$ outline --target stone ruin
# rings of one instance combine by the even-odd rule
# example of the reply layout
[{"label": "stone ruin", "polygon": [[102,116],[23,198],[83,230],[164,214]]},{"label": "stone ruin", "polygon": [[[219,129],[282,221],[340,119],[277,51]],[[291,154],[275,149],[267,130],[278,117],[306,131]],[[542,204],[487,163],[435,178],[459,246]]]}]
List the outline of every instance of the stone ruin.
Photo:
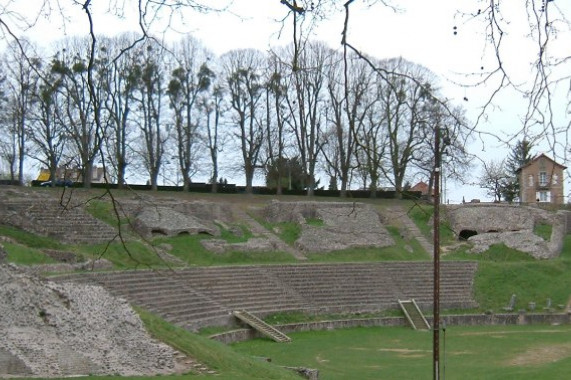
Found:
[{"label": "stone ruin", "polygon": [[[489,249],[491,245],[503,243],[508,247],[527,253],[538,259],[545,259],[557,257],[561,252],[566,231],[567,211],[550,212],[536,207],[517,205],[487,204],[477,204],[453,205],[446,206],[445,216],[453,231],[458,232],[460,240],[466,240],[472,244],[471,253],[480,253]],[[534,227],[539,223],[551,225],[551,237],[547,241],[534,234]]]},{"label": "stone ruin", "polygon": [[0,377],[60,377],[98,375],[144,376],[173,374],[187,369],[181,368],[183,355],[164,344],[154,340],[147,334],[141,321],[125,300],[112,297],[103,287],[73,283],[58,284],[25,274],[13,266],[0,264],[0,330],[2,334],[0,341]]},{"label": "stone ruin", "polygon": [[232,213],[229,205],[217,203],[201,201],[189,202],[182,202],[174,200],[162,200],[159,202],[145,202],[123,203],[123,207],[127,212],[128,216],[132,219],[135,230],[143,236],[149,238],[155,236],[175,236],[183,234],[206,234],[214,236],[220,236],[220,231],[219,224],[230,221]]},{"label": "stone ruin", "polygon": [[[379,215],[372,206],[366,204],[354,202],[316,202],[312,201],[300,202],[284,202],[274,201],[263,210],[264,218],[270,223],[289,222],[299,223],[302,228],[301,235],[295,243],[295,247],[300,251],[311,252],[327,252],[353,248],[375,247],[380,248],[395,245],[394,240],[382,223]],[[307,222],[313,218],[322,221],[323,225],[312,225]]]}]

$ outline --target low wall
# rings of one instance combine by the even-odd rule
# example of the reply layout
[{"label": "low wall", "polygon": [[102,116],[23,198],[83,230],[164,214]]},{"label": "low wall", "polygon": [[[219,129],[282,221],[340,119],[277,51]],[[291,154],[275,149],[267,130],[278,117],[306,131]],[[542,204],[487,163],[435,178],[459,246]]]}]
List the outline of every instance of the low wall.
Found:
[{"label": "low wall", "polygon": [[[571,313],[564,313],[532,314],[531,313],[487,314],[448,315],[441,318],[448,326],[481,326],[514,325],[553,324],[571,324]],[[294,332],[325,330],[331,330],[343,328],[366,327],[376,327],[383,326],[388,327],[403,326],[408,325],[404,317],[384,317],[382,318],[373,318],[353,319],[326,321],[309,322],[278,325],[274,326],[286,334]],[[263,337],[263,335],[254,329],[249,328],[245,329],[239,329],[217,334],[210,336],[211,339],[227,344],[235,343]],[[432,317],[426,317],[427,321],[432,325]]]}]

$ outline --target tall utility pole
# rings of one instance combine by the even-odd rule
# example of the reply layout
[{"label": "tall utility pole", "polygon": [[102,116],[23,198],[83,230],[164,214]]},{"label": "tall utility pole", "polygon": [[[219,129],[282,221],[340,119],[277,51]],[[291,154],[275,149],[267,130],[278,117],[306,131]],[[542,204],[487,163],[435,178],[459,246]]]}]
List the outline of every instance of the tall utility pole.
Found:
[{"label": "tall utility pole", "polygon": [[441,165],[440,138],[440,127],[437,125],[435,129],[435,146],[434,184],[434,208],[433,221],[434,225],[433,234],[434,239],[433,243],[434,249],[433,253],[434,259],[434,282],[433,305],[433,380],[440,380],[439,342],[440,316],[440,267],[440,244],[439,240],[440,234],[440,187]]}]

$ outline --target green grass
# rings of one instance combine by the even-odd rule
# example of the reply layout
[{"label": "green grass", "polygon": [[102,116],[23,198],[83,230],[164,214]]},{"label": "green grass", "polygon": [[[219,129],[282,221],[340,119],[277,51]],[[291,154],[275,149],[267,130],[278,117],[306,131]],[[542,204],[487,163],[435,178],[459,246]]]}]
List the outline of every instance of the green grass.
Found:
[{"label": "green grass", "polygon": [[[106,201],[95,199],[91,199],[86,208],[87,212],[89,213],[94,217],[114,227],[118,227],[118,224],[122,226],[128,225],[129,221],[128,218],[121,214],[121,210],[120,209],[116,212],[113,205],[110,201]],[[117,213],[119,213],[119,218],[117,214]]]},{"label": "green grass", "polygon": [[[300,224],[293,222],[282,222],[280,223],[276,223],[270,226],[270,230],[274,231],[278,231],[279,238],[288,244],[293,246],[296,240],[298,240],[301,235],[302,228]],[[265,227],[268,228],[268,226]]]},{"label": "green grass", "polygon": [[408,210],[408,215],[413,221],[420,230],[425,237],[432,236],[433,226],[430,222],[433,212],[433,207],[429,205],[423,204],[413,204],[415,205]]},{"label": "green grass", "polygon": [[0,235],[9,237],[21,244],[31,248],[43,249],[56,249],[54,250],[62,249],[65,245],[60,243],[53,239],[33,234],[17,228],[5,225],[0,225]]},{"label": "green grass", "polygon": [[153,245],[168,244],[173,248],[168,252],[191,265],[203,266],[222,265],[227,265],[265,263],[278,263],[295,262],[295,259],[289,254],[282,252],[230,252],[217,254],[207,251],[200,242],[204,239],[211,239],[212,237],[204,235],[180,235],[180,236],[165,238],[160,238],[153,240]]},{"label": "green grass", "polygon": [[153,267],[166,267],[170,265],[162,260],[153,249],[140,242],[134,241],[128,241],[124,244],[120,242],[115,242],[108,244],[97,244],[81,246],[78,249],[92,259],[101,258],[111,261],[116,269],[129,269]]},{"label": "green grass", "polygon": [[32,265],[56,263],[57,262],[42,252],[41,249],[46,249],[63,250],[68,247],[48,237],[44,237],[32,234],[23,230],[13,227],[4,225],[0,225],[0,235],[11,238],[16,243],[10,242],[6,242],[2,243],[7,254],[7,261],[19,265]]},{"label": "green grass", "polygon": [[551,238],[552,229],[552,225],[543,223],[539,223],[534,226],[534,234],[542,238],[546,241],[549,241]]},{"label": "green grass", "polygon": [[516,309],[525,309],[529,302],[536,302],[538,306],[545,305],[547,298],[551,298],[554,305],[566,305],[570,295],[571,283],[571,263],[567,261],[540,262],[532,262],[480,262],[480,267],[475,277],[475,297],[483,310],[491,310],[500,311],[508,302],[511,294],[516,294],[517,298]]},{"label": "green grass", "polygon": [[[546,305],[547,298],[551,298],[554,306],[560,305],[566,305],[571,294],[571,235],[567,235],[564,240],[564,244],[561,257],[548,260],[535,260],[526,254],[505,248],[501,246],[495,246],[483,254],[469,255],[473,260],[477,260],[479,267],[475,277],[475,297],[480,306],[480,310],[493,310],[500,313],[503,307],[508,304],[511,294],[516,294],[517,298],[516,309],[525,309],[530,302],[535,302],[539,308]],[[462,254],[452,254],[445,259],[461,259],[466,257]]]},{"label": "green grass", "polygon": [[[434,208],[432,205],[422,204],[416,204],[411,208],[409,209],[408,214],[423,235],[428,239],[432,239],[434,227],[433,223],[431,219],[434,212]],[[443,220],[441,220],[440,227],[440,238],[441,244],[446,245],[457,241],[456,232],[452,230],[449,224]]]},{"label": "green grass", "polygon": [[27,247],[20,244],[7,243],[3,243],[4,248],[7,253],[7,260],[12,263],[20,265],[30,265],[45,264],[56,263],[56,261],[42,252],[36,249]]},{"label": "green grass", "polygon": [[[191,333],[184,329],[176,327],[149,313],[139,309],[139,314],[150,334],[180,351],[192,357],[196,358],[211,369],[217,371],[216,379],[267,379],[300,380],[295,374],[276,366],[239,353],[225,345],[202,336]],[[196,377],[192,375],[185,376],[169,376],[164,378],[172,379]],[[162,377],[155,376],[154,379]]]},{"label": "green grass", "polygon": [[249,239],[253,237],[253,235],[249,229],[244,225],[236,225],[236,227],[242,231],[242,235],[237,235],[226,229],[221,226],[218,226],[221,232],[221,236],[219,238],[224,240],[229,243],[238,243],[245,242]]},{"label": "green grass", "polygon": [[[258,339],[232,345],[238,353],[271,358],[273,363],[284,365],[302,366],[319,369],[321,380],[364,379],[432,379],[432,334],[405,328],[374,327],[293,333],[288,335],[294,340],[287,345],[274,343],[266,339]],[[451,379],[566,379],[571,368],[571,328],[567,326],[482,326],[478,327],[449,327],[445,334],[441,331],[440,338],[442,345],[440,352],[441,364],[441,374]]]},{"label": "green grass", "polygon": [[323,220],[318,218],[310,218],[306,219],[306,224],[309,225],[313,226],[318,227],[324,226],[325,224]]}]

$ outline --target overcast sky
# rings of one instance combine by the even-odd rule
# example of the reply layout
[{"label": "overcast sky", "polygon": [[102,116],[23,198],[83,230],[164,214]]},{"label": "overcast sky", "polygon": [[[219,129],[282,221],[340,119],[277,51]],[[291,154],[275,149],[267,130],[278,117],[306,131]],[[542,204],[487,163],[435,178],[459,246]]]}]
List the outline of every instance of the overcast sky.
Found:
[{"label": "overcast sky", "polygon": [[[363,52],[377,58],[402,57],[427,67],[440,76],[444,95],[457,104],[463,104],[470,119],[475,122],[482,106],[489,98],[494,82],[490,86],[470,87],[479,77],[470,74],[483,74],[494,68],[494,54],[485,48],[484,39],[485,30],[479,21],[458,11],[476,14],[479,1],[473,0],[442,0],[437,2],[421,0],[392,1],[401,8],[396,11],[380,4],[369,8],[361,5],[364,1],[356,1],[352,8],[349,30],[349,41]],[[172,28],[165,36],[171,40],[188,31],[218,55],[232,49],[252,47],[263,50],[292,43],[291,18],[281,22],[287,15],[287,9],[277,0],[235,0],[227,12],[203,14],[188,11],[182,16],[171,19]],[[530,75],[530,63],[537,51],[536,45],[528,38],[527,17],[521,2],[517,0],[511,9],[502,1],[502,12],[509,15],[510,23],[503,44],[504,64],[514,82],[524,84]],[[493,107],[488,110],[487,118],[479,124],[478,129],[504,137],[512,136],[522,125],[526,104],[522,97],[512,91],[501,94]],[[65,27],[53,15],[48,23],[43,22],[28,35],[34,40],[54,40],[66,35],[85,34],[88,28],[85,15],[78,6],[68,11]],[[136,28],[136,19],[127,11],[121,19],[104,15],[106,8],[93,8],[97,33],[115,34]],[[344,16],[340,8],[313,31],[315,37],[335,48],[339,47]],[[470,144],[470,152],[487,161],[496,157],[500,159],[509,153],[509,148],[495,139],[488,137]],[[490,199],[478,186],[455,186],[449,183],[447,196],[451,203],[473,198]],[[554,40],[556,49],[570,56],[571,34],[567,31],[556,36]],[[571,0],[553,2],[566,14],[571,16]],[[567,123],[568,115],[561,99],[561,123]],[[537,153],[544,152],[553,157],[548,144],[537,147]],[[471,176],[474,182],[479,175],[480,169],[475,169]],[[94,1],[92,7],[99,7],[107,1]],[[159,34],[163,29],[157,21],[155,32]],[[557,157],[565,157],[564,152],[556,152]],[[211,2],[216,5],[226,3],[220,0]],[[28,6],[28,2],[21,2],[21,6]],[[571,190],[568,179],[567,191]]]}]

